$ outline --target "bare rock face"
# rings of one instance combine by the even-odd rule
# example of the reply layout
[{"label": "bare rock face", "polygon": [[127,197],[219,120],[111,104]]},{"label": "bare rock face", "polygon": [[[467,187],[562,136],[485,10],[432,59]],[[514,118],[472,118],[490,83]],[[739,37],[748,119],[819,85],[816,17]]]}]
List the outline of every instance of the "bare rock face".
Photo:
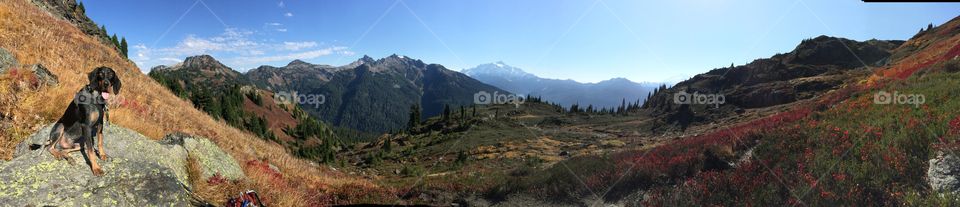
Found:
[{"label": "bare rock face", "polygon": [[189,190],[186,165],[187,154],[184,148],[174,145],[163,145],[131,130],[110,125],[104,129],[105,148],[110,158],[99,162],[106,173],[99,177],[93,175],[82,153],[76,152],[70,154],[74,161],[74,165],[62,160],[56,160],[44,149],[37,144],[47,141],[52,124],[40,130],[18,145],[14,157],[11,161],[0,164],[0,203],[22,206],[137,206],[145,204],[157,204],[181,206],[190,205],[194,199]]},{"label": "bare rock face", "polygon": [[51,72],[45,67],[41,64],[35,64],[30,67],[33,75],[36,79],[40,85],[49,86],[54,86],[58,85],[59,81],[58,82],[58,77]]},{"label": "bare rock face", "polygon": [[0,162],[0,204],[15,206],[145,206],[159,205],[168,206],[187,206],[203,204],[201,200],[192,194],[188,171],[188,157],[195,157],[203,168],[202,177],[207,178],[213,175],[220,175],[228,179],[241,179],[245,177],[236,161],[207,139],[177,133],[169,135],[162,141],[154,141],[134,131],[110,124],[104,128],[104,146],[108,156],[108,160],[98,160],[106,174],[98,177],[93,175],[85,157],[79,152],[70,153],[75,163],[55,159],[40,144],[47,141],[52,125],[48,125],[27,138],[17,146],[13,159],[7,162]]},{"label": "bare rock face", "polygon": [[8,51],[6,49],[0,48],[0,75],[12,70],[17,71],[22,71],[23,73],[17,75],[25,78],[21,80],[36,80],[34,81],[25,82],[21,85],[28,85],[32,88],[36,89],[42,86],[56,86],[59,82],[58,77],[41,64],[37,64],[21,66],[16,58]]},{"label": "bare rock face", "polygon": [[8,51],[6,49],[0,48],[0,73],[4,73],[13,67],[16,67],[18,64],[18,62],[12,54]]},{"label": "bare rock face", "polygon": [[956,154],[950,153],[938,152],[937,157],[929,161],[929,166],[927,174],[928,178],[928,183],[934,191],[947,192],[956,192],[960,191],[960,165],[960,158]]},{"label": "bare rock face", "polygon": [[213,142],[208,139],[193,136],[188,134],[180,133],[172,133],[164,138],[162,142],[176,144],[184,147],[188,154],[196,160],[200,167],[202,180],[207,180],[215,176],[230,180],[238,180],[246,177],[243,171],[237,161],[217,147]]},{"label": "bare rock face", "polygon": [[32,3],[47,12],[53,16],[67,21],[74,25],[79,29],[86,34],[96,38],[109,47],[116,48],[107,33],[85,14],[85,8],[76,0],[31,0]]}]

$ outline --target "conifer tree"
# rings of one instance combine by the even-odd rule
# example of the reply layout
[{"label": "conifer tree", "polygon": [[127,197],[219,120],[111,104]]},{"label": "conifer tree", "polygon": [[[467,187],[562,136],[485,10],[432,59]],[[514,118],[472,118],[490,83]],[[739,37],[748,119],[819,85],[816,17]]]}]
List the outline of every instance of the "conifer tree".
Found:
[{"label": "conifer tree", "polygon": [[410,114],[408,122],[408,132],[412,132],[419,126],[421,118],[421,113],[419,105],[415,104],[411,106],[410,110]]},{"label": "conifer tree", "polygon": [[445,104],[444,107],[442,118],[443,122],[448,122],[450,119],[450,112],[451,114],[450,108],[448,104]]},{"label": "conifer tree", "polygon": [[120,50],[122,54],[125,58],[128,58],[128,44],[124,36],[121,40],[119,47]]},{"label": "conifer tree", "polygon": [[116,34],[113,34],[110,39],[111,39],[111,40],[115,47],[119,48],[120,44],[118,38]]}]

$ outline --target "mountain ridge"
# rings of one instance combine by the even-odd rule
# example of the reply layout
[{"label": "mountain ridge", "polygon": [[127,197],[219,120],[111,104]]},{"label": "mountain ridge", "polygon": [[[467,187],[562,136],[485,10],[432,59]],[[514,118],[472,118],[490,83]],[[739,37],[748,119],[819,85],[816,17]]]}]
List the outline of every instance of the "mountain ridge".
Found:
[{"label": "mountain ridge", "polygon": [[[157,66],[150,72],[151,76],[163,76],[184,88],[198,87],[223,89],[231,85],[250,85],[276,93],[285,94],[294,94],[323,95],[323,104],[304,105],[303,109],[315,117],[335,125],[370,132],[380,132],[403,129],[407,125],[409,109],[412,105],[419,105],[425,117],[439,114],[448,106],[456,107],[474,105],[474,94],[481,92],[505,92],[500,89],[483,83],[456,71],[450,70],[439,64],[427,64],[421,60],[395,54],[383,58],[374,59],[366,55],[351,63],[340,66],[316,64],[297,59],[291,61],[285,66],[261,66],[242,73],[225,66],[209,55],[202,55],[187,57],[184,62],[171,66]],[[394,100],[383,104],[383,100]]]},{"label": "mountain ridge", "polygon": [[[311,67],[282,67],[262,66],[245,73],[253,83],[261,87],[276,91],[287,91],[305,94],[323,94],[327,102],[315,107],[304,107],[313,115],[338,126],[343,126],[365,131],[380,132],[403,129],[407,124],[409,109],[413,104],[421,106],[424,116],[439,115],[447,104],[454,107],[473,105],[473,94],[483,91],[492,92],[502,90],[475,80],[458,72],[450,70],[439,64],[427,64],[421,60],[395,54],[383,58],[374,59],[366,55],[349,64],[341,66],[311,65]],[[384,104],[382,100],[392,100]],[[357,116],[368,117],[362,120]]]},{"label": "mountain ridge", "polygon": [[[856,41],[843,38],[821,35],[813,38],[802,40],[795,49],[787,53],[776,54],[768,58],[760,58],[743,65],[713,69],[680,82],[671,87],[658,90],[644,104],[644,108],[652,109],[651,113],[667,120],[666,128],[671,124],[678,126],[681,131],[693,123],[711,122],[740,114],[747,110],[790,104],[816,97],[825,92],[836,89],[871,74],[870,67],[886,65],[891,55],[904,41],[894,40],[884,41],[878,40]],[[714,106],[675,103],[675,95],[681,93],[723,95],[725,103]]]},{"label": "mountain ridge", "polygon": [[632,102],[645,100],[646,96],[658,86],[645,83],[637,83],[622,77],[617,77],[594,83],[583,83],[568,79],[557,79],[543,78],[527,72],[519,68],[508,65],[502,61],[492,63],[482,64],[475,67],[461,70],[466,74],[478,80],[518,94],[524,94],[542,98],[547,101],[555,102],[566,107],[576,104],[583,106],[591,105],[598,108],[604,107],[609,108],[619,107],[626,101]]}]

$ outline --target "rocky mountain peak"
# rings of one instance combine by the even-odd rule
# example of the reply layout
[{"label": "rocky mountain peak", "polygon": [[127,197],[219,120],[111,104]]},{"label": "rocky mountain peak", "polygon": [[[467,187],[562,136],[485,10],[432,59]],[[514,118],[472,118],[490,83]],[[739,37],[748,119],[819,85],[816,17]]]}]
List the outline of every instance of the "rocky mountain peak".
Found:
[{"label": "rocky mountain peak", "polygon": [[299,66],[310,65],[312,64],[306,62],[299,59],[296,59],[288,63],[287,67],[295,66]]},{"label": "rocky mountain peak", "polygon": [[882,60],[889,56],[891,50],[899,46],[903,42],[895,41],[866,41],[862,42],[841,38],[822,35],[814,38],[803,40],[795,49],[783,57],[783,62],[790,64],[825,65],[834,65],[846,68],[852,68],[866,66],[874,66],[882,64]]},{"label": "rocky mountain peak", "polygon": [[198,55],[194,56],[187,57],[181,65],[182,67],[189,68],[195,68],[203,70],[212,70],[218,68],[229,68],[224,65],[213,57],[209,55]]},{"label": "rocky mountain peak", "polygon": [[493,63],[482,64],[470,69],[463,70],[463,74],[464,73],[471,76],[478,75],[488,75],[499,76],[504,77],[509,79],[529,77],[536,77],[535,75],[528,73],[521,69],[516,67],[511,66],[507,64],[502,61],[498,61]]},{"label": "rocky mountain peak", "polygon": [[372,62],[376,61],[376,60],[369,56],[365,55],[363,57],[358,60],[358,61],[365,62]]},{"label": "rocky mountain peak", "polygon": [[361,61],[365,61],[361,64],[370,64],[371,67],[374,68],[374,71],[383,71],[383,69],[392,68],[392,69],[409,68],[424,68],[427,64],[418,59],[410,58],[402,55],[392,54],[393,55],[373,61],[366,61],[368,57],[362,58]]},{"label": "rocky mountain peak", "polygon": [[412,59],[406,57],[406,56],[394,54],[393,54],[389,56],[381,59],[376,62],[382,63],[391,62],[395,62],[404,63]]}]

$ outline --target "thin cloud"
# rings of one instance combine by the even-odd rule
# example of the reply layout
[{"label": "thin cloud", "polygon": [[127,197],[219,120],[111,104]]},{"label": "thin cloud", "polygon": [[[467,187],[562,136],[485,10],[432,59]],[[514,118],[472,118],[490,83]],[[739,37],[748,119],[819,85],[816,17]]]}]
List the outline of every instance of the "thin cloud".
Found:
[{"label": "thin cloud", "polygon": [[288,50],[295,51],[303,49],[310,48],[317,46],[317,43],[312,41],[309,41],[305,42],[283,42],[283,49]]},{"label": "thin cloud", "polygon": [[[312,41],[287,41],[277,42],[268,38],[254,38],[256,32],[234,28],[227,28],[223,33],[210,37],[203,37],[190,34],[172,46],[168,47],[151,48],[141,44],[134,45],[132,59],[140,68],[146,70],[158,65],[171,65],[177,63],[187,56],[210,54],[217,58],[227,65],[239,70],[247,69],[270,62],[281,61],[289,61],[295,59],[310,59],[330,55],[344,55],[349,56],[355,53],[342,46],[328,46]],[[286,29],[276,29],[281,30],[286,31]]]},{"label": "thin cloud", "polygon": [[290,17],[294,16],[293,13],[289,12],[287,12],[285,13],[284,14],[285,17]]},{"label": "thin cloud", "polygon": [[331,47],[308,51],[302,52],[270,56],[242,57],[238,57],[233,60],[242,65],[262,64],[268,62],[284,61],[288,61],[296,59],[311,59],[323,56],[331,55],[336,54],[344,54],[348,52],[346,47],[338,46],[334,46],[336,47]]},{"label": "thin cloud", "polygon": [[287,28],[283,27],[283,25],[282,23],[274,22],[267,22],[269,23],[264,23],[264,29],[266,30],[270,30],[280,32],[287,32]]}]

